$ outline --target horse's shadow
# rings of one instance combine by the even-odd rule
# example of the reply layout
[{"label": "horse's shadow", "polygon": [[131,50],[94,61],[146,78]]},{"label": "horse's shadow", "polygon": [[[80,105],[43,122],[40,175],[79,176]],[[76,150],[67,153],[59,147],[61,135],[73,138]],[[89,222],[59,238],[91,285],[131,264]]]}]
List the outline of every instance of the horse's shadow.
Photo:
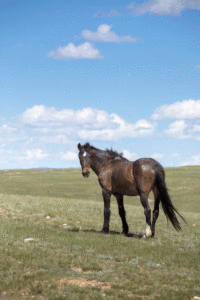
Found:
[{"label": "horse's shadow", "polygon": [[[144,235],[143,234],[135,233],[129,233],[126,235],[123,234],[117,231],[109,231],[109,234],[112,235],[120,235],[125,236],[129,238],[139,238],[139,239],[143,238]],[[66,231],[77,232],[81,231],[84,232],[89,232],[101,234],[106,234],[104,233],[100,233],[102,232],[94,229],[84,229],[74,228],[70,228],[65,230],[68,230]]]}]

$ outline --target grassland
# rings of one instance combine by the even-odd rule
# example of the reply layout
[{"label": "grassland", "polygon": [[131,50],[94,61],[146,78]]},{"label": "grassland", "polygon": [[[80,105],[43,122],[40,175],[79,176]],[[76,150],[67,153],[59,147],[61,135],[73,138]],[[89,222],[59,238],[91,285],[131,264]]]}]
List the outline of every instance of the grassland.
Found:
[{"label": "grassland", "polygon": [[[127,220],[133,237],[126,237],[120,234],[121,230],[121,221],[118,215],[118,209],[114,196],[111,202],[110,235],[99,234],[103,223],[103,204],[101,192],[96,176],[92,174],[88,179],[84,179],[79,169],[43,169],[4,171],[0,171],[0,300],[10,299],[16,300],[45,299],[59,300],[66,299],[167,299],[182,300],[191,299],[195,296],[200,296],[200,167],[166,168],[166,180],[174,205],[187,220],[188,224],[181,223],[182,231],[178,233],[168,224],[162,210],[156,225],[156,238],[144,239],[139,238],[145,228],[145,220],[142,207],[138,197],[125,197],[125,206],[127,213]],[[150,194],[150,204],[153,208],[153,196]]]}]

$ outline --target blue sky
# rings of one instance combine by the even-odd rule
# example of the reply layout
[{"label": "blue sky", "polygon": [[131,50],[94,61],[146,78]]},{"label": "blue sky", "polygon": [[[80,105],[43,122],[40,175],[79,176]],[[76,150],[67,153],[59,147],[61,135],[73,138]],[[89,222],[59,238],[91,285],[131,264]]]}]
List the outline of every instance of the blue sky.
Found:
[{"label": "blue sky", "polygon": [[24,0],[18,1],[2,0],[0,4],[0,34],[1,38],[0,59],[1,84],[0,89],[0,169],[8,169],[42,167],[62,168],[79,167],[77,143],[89,142],[100,149],[111,148],[123,153],[130,161],[142,157],[153,157],[165,166],[200,165],[200,0],[170,0],[108,1],[44,0],[36,1]]}]

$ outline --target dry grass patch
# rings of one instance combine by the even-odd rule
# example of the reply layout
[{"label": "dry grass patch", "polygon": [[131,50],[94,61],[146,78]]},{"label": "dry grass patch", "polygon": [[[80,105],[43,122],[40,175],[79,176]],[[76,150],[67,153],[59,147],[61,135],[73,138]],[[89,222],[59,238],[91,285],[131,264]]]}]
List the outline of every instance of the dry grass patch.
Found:
[{"label": "dry grass patch", "polygon": [[71,269],[75,272],[87,274],[93,274],[97,272],[94,270],[82,271],[84,270],[80,267],[71,267]]},{"label": "dry grass patch", "polygon": [[80,288],[89,286],[92,287],[99,287],[103,289],[111,289],[111,286],[108,284],[104,284],[106,283],[93,279],[94,280],[90,280],[85,278],[79,278],[71,279],[63,278],[59,280],[59,287],[62,288],[67,284],[68,285],[75,285],[80,287],[82,287]]},{"label": "dry grass patch", "polygon": [[76,272],[82,273],[83,272],[82,268],[72,267],[71,268],[72,270]]}]

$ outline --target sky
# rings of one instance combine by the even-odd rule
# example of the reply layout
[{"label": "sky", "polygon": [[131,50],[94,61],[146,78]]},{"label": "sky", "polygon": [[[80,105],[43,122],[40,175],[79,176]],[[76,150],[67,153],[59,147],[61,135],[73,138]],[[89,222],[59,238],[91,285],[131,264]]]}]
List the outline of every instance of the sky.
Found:
[{"label": "sky", "polygon": [[124,157],[130,160],[146,157],[151,157],[157,160],[165,167],[192,165],[200,165],[200,7],[200,0],[140,0],[132,2],[125,0],[103,0],[99,1],[85,0],[34,0],[0,0],[0,34],[1,38],[0,61],[0,169],[46,168],[79,168],[77,144],[87,142],[100,149],[111,149],[124,153]]}]

